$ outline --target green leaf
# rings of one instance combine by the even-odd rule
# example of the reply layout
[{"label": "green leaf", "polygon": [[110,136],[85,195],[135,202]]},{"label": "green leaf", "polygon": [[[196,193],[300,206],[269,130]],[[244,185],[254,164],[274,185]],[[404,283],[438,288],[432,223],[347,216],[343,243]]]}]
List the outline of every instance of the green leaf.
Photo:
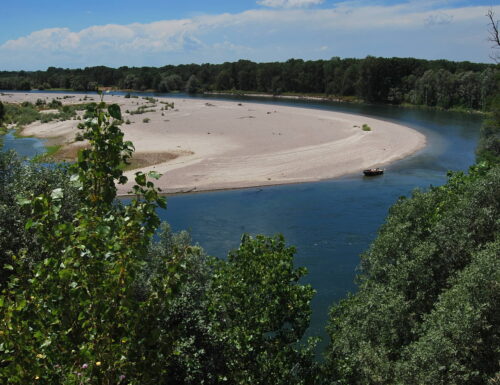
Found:
[{"label": "green leaf", "polygon": [[25,225],[25,230],[29,230],[33,225],[34,223],[32,219],[33,218],[29,218],[26,224]]},{"label": "green leaf", "polygon": [[25,307],[27,303],[28,302],[24,299],[22,299],[18,304],[16,308],[17,311],[20,311],[25,308]]},{"label": "green leaf", "polygon": [[17,203],[21,206],[25,206],[31,204],[31,200],[21,196],[17,196]]},{"label": "green leaf", "polygon": [[146,175],[141,172],[137,172],[136,175],[135,179],[136,183],[140,186],[144,186],[146,183]]},{"label": "green leaf", "polygon": [[148,174],[148,176],[154,179],[158,180],[161,176],[161,174],[155,171],[150,171]]},{"label": "green leaf", "polygon": [[166,203],[166,199],[162,197],[161,197],[156,200],[156,201],[159,207],[163,209],[166,209],[167,205]]},{"label": "green leaf", "polygon": [[122,120],[122,116],[120,107],[116,104],[113,104],[108,107],[108,111],[110,115],[114,118],[118,120]]},{"label": "green leaf", "polygon": [[64,195],[62,188],[56,188],[58,189],[54,189],[51,193],[51,197],[52,199],[57,201],[62,199]]},{"label": "green leaf", "polygon": [[62,269],[64,270],[59,271],[59,277],[63,280],[68,279],[72,274],[71,270],[67,269]]}]

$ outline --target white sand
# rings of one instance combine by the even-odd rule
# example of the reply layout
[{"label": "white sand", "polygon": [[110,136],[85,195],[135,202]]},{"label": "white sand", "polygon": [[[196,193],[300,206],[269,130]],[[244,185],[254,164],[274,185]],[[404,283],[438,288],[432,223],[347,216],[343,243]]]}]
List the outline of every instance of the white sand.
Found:
[{"label": "white sand", "polygon": [[[155,112],[133,115],[126,112],[151,103],[142,98],[129,98],[106,95],[105,102],[120,104],[125,120],[129,119],[132,123],[122,125],[126,140],[132,141],[136,149],[137,157],[154,162],[170,158],[176,158],[142,168],[142,172],[154,170],[164,175],[155,184],[167,193],[222,189],[316,181],[358,172],[367,168],[382,166],[416,152],[425,145],[425,136],[408,127],[363,116],[319,110],[244,102],[185,99],[157,98]],[[67,122],[35,123],[25,128],[22,134],[45,138],[57,137],[59,142],[70,146],[77,131],[76,127],[79,121],[72,120]],[[0,96],[3,102],[35,101],[40,97],[49,101],[56,97],[63,98],[63,94],[33,94],[15,93]],[[84,95],[69,95],[76,97],[59,100],[65,103],[82,103]],[[175,102],[175,110],[160,111],[164,105],[160,101]],[[130,185],[118,188],[121,194],[125,194],[131,189]],[[361,130],[362,124],[368,124],[373,131]],[[128,171],[127,176],[132,177],[135,171]],[[144,118],[150,118],[150,123],[143,123]],[[97,102],[98,96],[90,96]]]}]

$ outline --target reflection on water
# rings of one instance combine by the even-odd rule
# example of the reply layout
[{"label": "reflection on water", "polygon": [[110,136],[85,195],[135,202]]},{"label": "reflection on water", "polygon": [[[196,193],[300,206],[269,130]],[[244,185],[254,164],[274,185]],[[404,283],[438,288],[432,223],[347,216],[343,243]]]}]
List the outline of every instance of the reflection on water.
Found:
[{"label": "reflection on water", "polygon": [[[324,335],[328,309],[332,303],[346,296],[347,292],[355,290],[354,277],[360,254],[367,249],[387,214],[388,209],[401,196],[408,196],[413,189],[444,184],[447,170],[466,170],[474,161],[474,152],[477,142],[481,120],[481,116],[422,109],[410,109],[386,106],[261,99],[254,99],[259,102],[331,110],[365,115],[407,125],[424,133],[428,139],[428,146],[417,154],[388,166],[384,175],[371,178],[355,175],[323,182],[173,196],[168,198],[168,210],[160,212],[162,219],[168,221],[174,230],[190,229],[194,241],[200,244],[209,254],[222,257],[231,249],[237,247],[242,233],[271,235],[279,232],[284,234],[288,244],[297,247],[296,266],[307,266],[309,273],[305,279],[318,291],[313,301],[313,315],[309,335]],[[9,148],[15,148],[22,153],[24,148],[32,146],[32,152],[42,148],[35,142],[11,140],[7,135],[5,145]],[[229,97],[223,99],[239,101],[250,99]],[[165,95],[169,97],[187,98],[187,95]]]}]

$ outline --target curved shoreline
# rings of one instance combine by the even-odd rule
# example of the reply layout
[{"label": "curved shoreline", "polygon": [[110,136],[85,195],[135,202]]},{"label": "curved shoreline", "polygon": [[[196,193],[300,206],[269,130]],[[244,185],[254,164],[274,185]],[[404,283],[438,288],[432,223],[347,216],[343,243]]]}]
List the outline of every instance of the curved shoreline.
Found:
[{"label": "curved shoreline", "polygon": [[[156,171],[164,175],[155,183],[166,194],[233,189],[321,181],[355,173],[367,168],[383,166],[413,154],[425,146],[426,140],[424,135],[406,126],[364,116],[337,112],[242,101],[186,99],[131,97],[105,95],[105,102],[117,103],[122,107],[123,120],[131,123],[120,126],[125,134],[125,139],[133,142],[136,148],[136,163],[142,171]],[[77,146],[73,141],[78,120],[69,120],[64,122],[34,123],[23,129],[23,134],[46,138],[58,137],[58,142],[63,145],[63,150],[70,154],[75,151]],[[7,102],[35,101],[39,98],[52,99],[55,95],[48,93],[24,94],[1,95],[0,100]],[[82,103],[80,94],[59,94],[65,104]],[[119,195],[125,196],[132,186],[132,182],[124,186],[118,186]],[[131,181],[136,170],[125,172]],[[366,131],[361,128],[367,124],[372,130]]]}]

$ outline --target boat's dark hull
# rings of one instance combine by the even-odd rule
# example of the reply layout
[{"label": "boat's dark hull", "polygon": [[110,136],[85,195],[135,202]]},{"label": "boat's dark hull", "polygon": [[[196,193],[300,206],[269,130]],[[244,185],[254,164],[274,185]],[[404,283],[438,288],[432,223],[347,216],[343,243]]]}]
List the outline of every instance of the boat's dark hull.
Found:
[{"label": "boat's dark hull", "polygon": [[382,175],[384,172],[384,170],[376,169],[378,170],[364,170],[363,172],[365,176],[373,176]]}]

